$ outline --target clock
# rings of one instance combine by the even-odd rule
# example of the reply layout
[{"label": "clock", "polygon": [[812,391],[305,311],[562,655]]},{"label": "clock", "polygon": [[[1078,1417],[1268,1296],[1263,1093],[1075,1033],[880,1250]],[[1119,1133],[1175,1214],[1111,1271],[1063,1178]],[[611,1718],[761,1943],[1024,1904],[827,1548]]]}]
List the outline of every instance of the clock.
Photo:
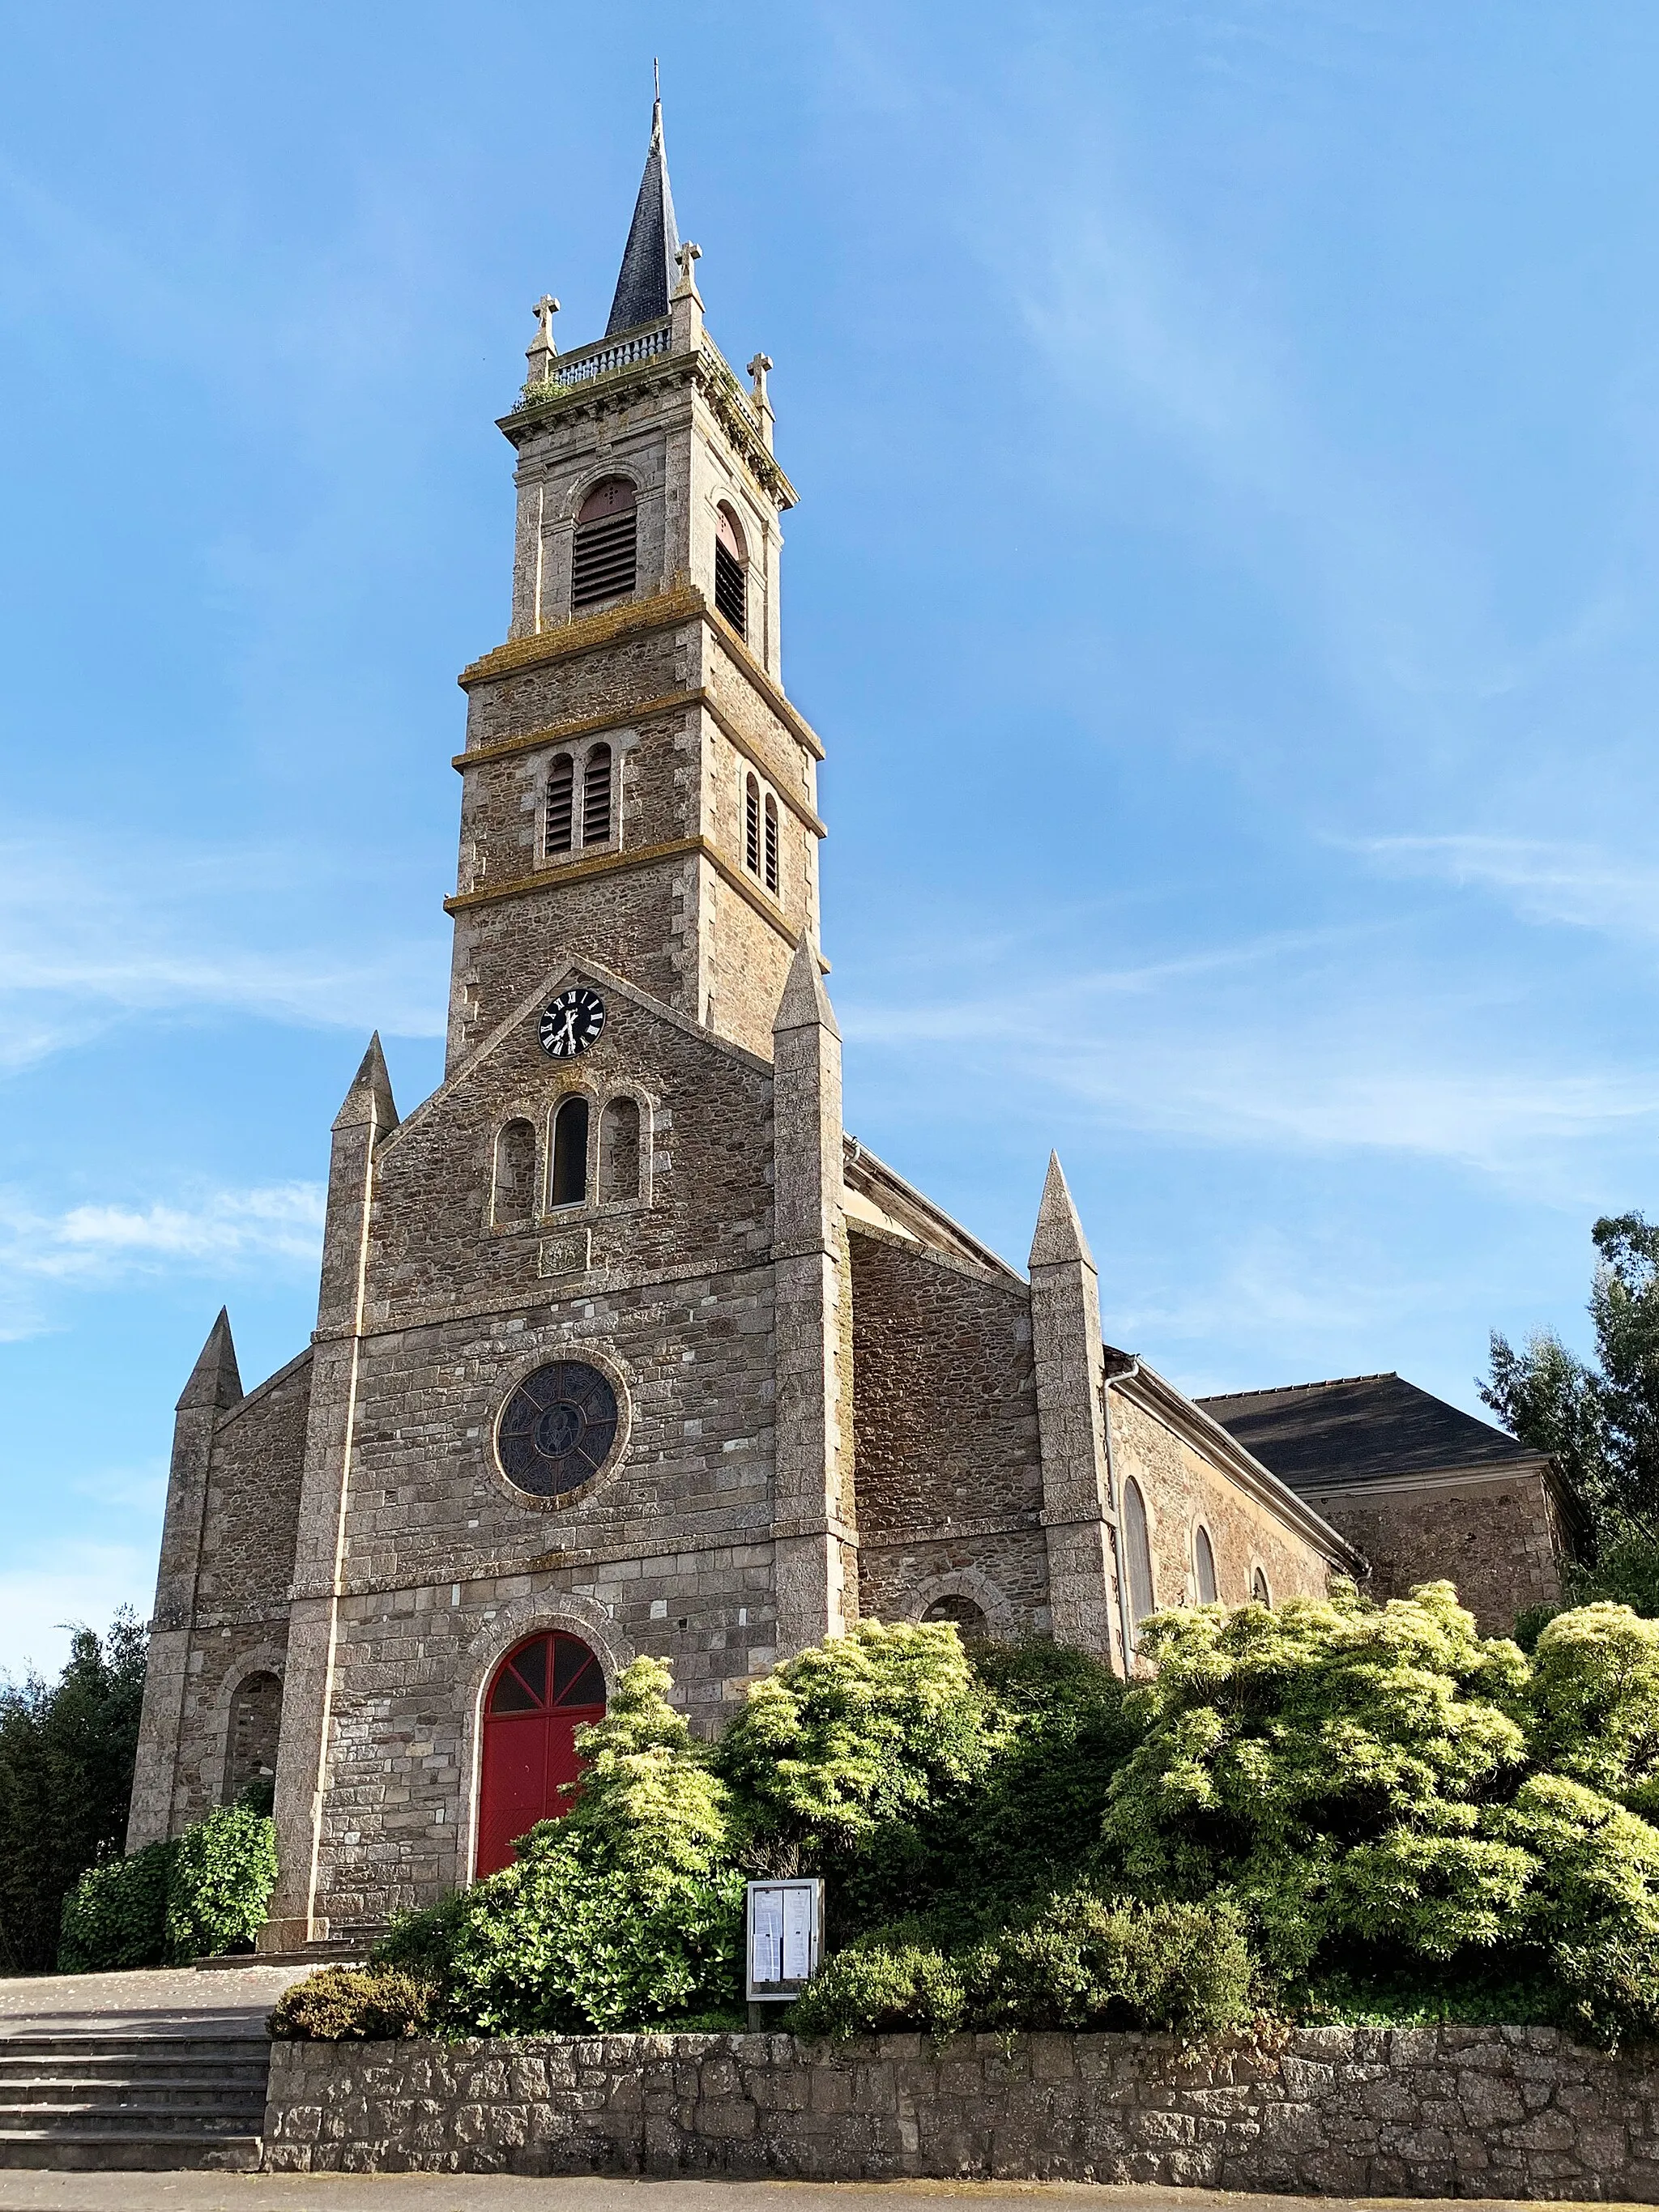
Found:
[{"label": "clock", "polygon": [[586,1051],[599,1040],[605,1021],[605,1006],[599,993],[588,987],[571,987],[553,998],[544,1011],[539,1024],[539,1039],[544,1050],[553,1058],[571,1058]]}]

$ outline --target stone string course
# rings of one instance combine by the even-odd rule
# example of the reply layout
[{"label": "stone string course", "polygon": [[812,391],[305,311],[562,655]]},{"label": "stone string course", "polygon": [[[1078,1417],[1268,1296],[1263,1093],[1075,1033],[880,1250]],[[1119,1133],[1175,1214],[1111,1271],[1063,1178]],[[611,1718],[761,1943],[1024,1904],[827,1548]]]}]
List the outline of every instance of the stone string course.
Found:
[{"label": "stone string course", "polygon": [[484,2042],[274,2045],[264,2162],[271,2172],[504,2172],[857,2179],[979,2177],[1318,2193],[1659,2202],[1659,2057],[1589,2052],[1549,2029],[1441,2027],[1406,2030],[1315,2029],[1297,2033],[1283,2051],[1188,2050],[1164,2035],[961,2036],[939,2047],[918,2035],[891,2035],[835,2046],[802,2045],[787,2035],[647,2035]]}]

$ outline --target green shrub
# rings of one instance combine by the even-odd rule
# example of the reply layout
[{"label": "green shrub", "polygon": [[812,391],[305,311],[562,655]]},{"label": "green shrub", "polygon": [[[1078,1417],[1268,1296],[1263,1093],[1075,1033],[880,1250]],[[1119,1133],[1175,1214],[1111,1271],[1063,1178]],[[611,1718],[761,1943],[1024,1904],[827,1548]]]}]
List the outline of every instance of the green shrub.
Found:
[{"label": "green shrub", "polygon": [[398,1968],[373,1966],[366,1969],[327,1967],[290,1986],[268,2019],[269,2033],[276,2039],[348,2040],[389,2040],[416,2037],[429,2031],[437,2018],[441,1997],[433,1983]]},{"label": "green shrub", "polygon": [[1084,1890],[1053,1898],[1039,1913],[957,1950],[933,1942],[928,1922],[912,1922],[873,1933],[833,1957],[793,2007],[789,2023],[799,2034],[838,2037],[898,2029],[923,2029],[939,2039],[963,2028],[1000,2031],[1147,2027],[1210,2033],[1239,2023],[1250,2014],[1254,1968],[1241,1917],[1229,1907],[1108,1902]]},{"label": "green shrub", "polygon": [[173,1964],[252,1945],[275,1885],[277,1871],[276,1830],[272,1820],[238,1804],[218,1810],[183,1831],[176,1839],[168,1871],[164,1955]]},{"label": "green shrub", "polygon": [[58,1956],[60,1972],[91,1972],[161,1963],[185,1964],[199,1956],[250,1946],[263,1920],[276,1875],[276,1831],[272,1821],[238,1805],[216,1811],[168,1841],[154,1844],[127,1858],[107,1861],[86,1873],[64,1901]]},{"label": "green shrub", "polygon": [[158,1841],[125,1858],[107,1860],[85,1872],[64,1899],[57,1966],[59,1972],[70,1973],[131,1968],[160,1963],[165,1941],[167,1874],[172,1845]]},{"label": "green shrub", "polygon": [[759,1863],[846,1862],[884,1825],[907,1822],[983,1774],[994,1742],[994,1712],[952,1625],[863,1622],[848,1634],[804,1650],[756,1683],[717,1747],[716,1765],[742,1808],[751,1850]]}]

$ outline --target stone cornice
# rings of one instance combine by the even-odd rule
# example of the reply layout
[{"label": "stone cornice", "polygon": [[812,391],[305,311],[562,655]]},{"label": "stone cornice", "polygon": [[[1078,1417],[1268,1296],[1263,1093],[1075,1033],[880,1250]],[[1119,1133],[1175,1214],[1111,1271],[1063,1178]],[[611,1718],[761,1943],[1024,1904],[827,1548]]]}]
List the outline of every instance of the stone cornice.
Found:
[{"label": "stone cornice", "polygon": [[452,767],[463,773],[473,767],[610,731],[634,727],[656,717],[696,707],[707,712],[729,743],[767,779],[783,805],[816,836],[821,839],[827,836],[827,827],[815,811],[780,782],[775,767],[764,760],[757,746],[732,721],[704,686],[659,696],[632,708],[553,724],[519,736],[453,755]]},{"label": "stone cornice", "polygon": [[532,635],[509,640],[466,666],[456,679],[463,689],[603,647],[623,637],[702,619],[726,647],[733,664],[815,760],[825,758],[823,744],[726,619],[716,611],[700,588],[682,578],[650,597],[546,627]]},{"label": "stone cornice", "polygon": [[532,875],[455,895],[443,900],[444,910],[452,916],[506,900],[544,892],[572,882],[654,866],[684,857],[702,858],[793,949],[801,935],[776,905],[706,837],[697,835],[548,867]]}]

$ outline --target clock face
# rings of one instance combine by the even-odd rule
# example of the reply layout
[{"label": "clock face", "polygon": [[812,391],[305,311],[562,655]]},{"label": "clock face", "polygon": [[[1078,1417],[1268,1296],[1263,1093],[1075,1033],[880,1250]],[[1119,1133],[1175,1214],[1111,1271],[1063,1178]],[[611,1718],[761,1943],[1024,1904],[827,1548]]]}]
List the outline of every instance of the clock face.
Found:
[{"label": "clock face", "polygon": [[598,1041],[604,1026],[606,1011],[601,996],[589,987],[572,987],[556,996],[545,1007],[539,1024],[539,1039],[544,1051],[553,1058],[570,1058],[586,1051]]}]

